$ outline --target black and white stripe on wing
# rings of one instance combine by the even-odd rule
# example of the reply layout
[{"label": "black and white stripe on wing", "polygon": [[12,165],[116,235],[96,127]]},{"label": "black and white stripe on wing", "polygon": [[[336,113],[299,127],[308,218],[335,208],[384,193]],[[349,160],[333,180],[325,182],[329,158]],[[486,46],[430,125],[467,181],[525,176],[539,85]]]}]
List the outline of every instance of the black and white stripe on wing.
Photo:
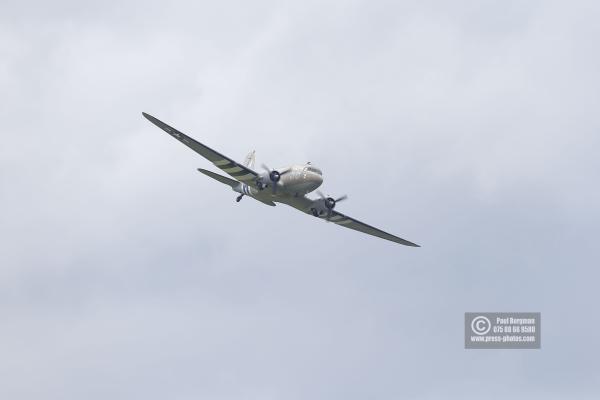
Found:
[{"label": "black and white stripe on wing", "polygon": [[346,217],[339,214],[333,216],[328,220],[331,222],[335,222],[333,223],[344,225],[342,224],[347,224],[352,222],[352,220]]},{"label": "black and white stripe on wing", "polygon": [[[331,217],[328,220],[338,225],[354,230],[375,236],[401,244],[414,247],[421,247],[416,244],[386,232],[367,224],[333,210]],[[327,215],[324,215],[319,218],[327,220]]]},{"label": "black and white stripe on wing", "polygon": [[190,148],[211,162],[216,166],[239,181],[254,181],[258,178],[258,174],[251,169],[240,164],[207,146],[184,134],[176,129],[148,114],[143,113],[144,117],[176,139]]},{"label": "black and white stripe on wing", "polygon": [[220,159],[222,160],[212,161],[214,165],[222,170],[231,176],[238,180],[243,181],[255,180],[257,176],[253,173],[248,168],[230,160],[224,159]]},{"label": "black and white stripe on wing", "polygon": [[327,214],[319,215],[319,218],[341,225],[347,224],[352,222],[352,219],[334,211],[331,216],[332,217],[328,218]]}]

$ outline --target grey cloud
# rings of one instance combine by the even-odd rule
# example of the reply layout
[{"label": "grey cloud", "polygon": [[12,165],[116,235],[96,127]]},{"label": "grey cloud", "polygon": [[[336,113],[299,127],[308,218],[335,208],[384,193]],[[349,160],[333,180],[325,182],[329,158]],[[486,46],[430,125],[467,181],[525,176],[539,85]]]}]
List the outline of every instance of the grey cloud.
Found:
[{"label": "grey cloud", "polygon": [[[0,18],[0,110],[3,144],[0,148],[0,218],[2,222],[0,260],[0,309],[5,320],[0,333],[0,396],[7,398],[382,398],[596,398],[598,393],[597,301],[598,162],[594,151],[598,146],[598,8],[593,2],[424,2],[417,4],[390,2],[224,3],[132,2],[108,4],[6,3]],[[325,171],[324,192],[351,196],[342,208],[349,214],[424,245],[421,249],[407,249],[313,220],[282,205],[272,209],[247,199],[236,205],[233,193],[195,172],[208,163],[142,119],[141,111],[149,112],[234,158],[256,148],[258,161],[274,165],[311,160]],[[467,351],[462,348],[462,313],[479,310],[541,311],[543,335],[541,351]]]}]

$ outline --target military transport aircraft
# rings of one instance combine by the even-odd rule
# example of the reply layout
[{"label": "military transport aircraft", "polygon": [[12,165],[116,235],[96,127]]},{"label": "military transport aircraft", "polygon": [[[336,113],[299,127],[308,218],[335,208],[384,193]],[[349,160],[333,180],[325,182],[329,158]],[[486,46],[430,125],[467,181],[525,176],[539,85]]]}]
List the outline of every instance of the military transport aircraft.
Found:
[{"label": "military transport aircraft", "polygon": [[234,179],[229,178],[204,169],[199,168],[198,171],[230,187],[240,195],[235,200],[240,201],[244,195],[251,197],[267,205],[274,206],[278,203],[286,204],[308,214],[334,223],[338,225],[408,246],[419,247],[419,245],[390,234],[347,216],[335,210],[336,204],[346,199],[345,195],[338,198],[327,197],[318,191],[319,199],[310,199],[305,195],[316,190],[323,182],[322,172],[309,162],[304,165],[294,165],[280,169],[272,169],[263,164],[261,168],[265,171],[260,173],[254,170],[255,152],[253,151],[247,155],[243,164],[239,163],[204,145],[154,117],[146,113],[142,113],[144,117],[179,141],[198,153]]}]

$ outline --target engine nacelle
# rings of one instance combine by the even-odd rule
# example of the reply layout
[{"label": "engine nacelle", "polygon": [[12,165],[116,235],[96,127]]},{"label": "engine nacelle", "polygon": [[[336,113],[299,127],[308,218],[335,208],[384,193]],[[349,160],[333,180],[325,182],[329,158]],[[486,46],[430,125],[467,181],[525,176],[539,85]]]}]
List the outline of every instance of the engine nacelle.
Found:
[{"label": "engine nacelle", "polygon": [[330,197],[326,197],[328,198],[323,198],[315,200],[313,202],[310,209],[313,215],[317,217],[330,214],[335,207],[335,199]]},{"label": "engine nacelle", "polygon": [[329,197],[324,196],[321,192],[317,191],[321,199],[313,200],[310,210],[313,215],[317,217],[324,215],[328,215],[327,216],[328,221],[331,216],[336,205],[336,203],[347,199],[346,194],[336,199]]},{"label": "engine nacelle", "polygon": [[274,193],[275,193],[278,185],[281,178],[281,173],[276,170],[271,170],[264,166],[266,172],[259,174],[259,175],[256,181],[257,187],[261,190],[268,186],[272,187]]}]

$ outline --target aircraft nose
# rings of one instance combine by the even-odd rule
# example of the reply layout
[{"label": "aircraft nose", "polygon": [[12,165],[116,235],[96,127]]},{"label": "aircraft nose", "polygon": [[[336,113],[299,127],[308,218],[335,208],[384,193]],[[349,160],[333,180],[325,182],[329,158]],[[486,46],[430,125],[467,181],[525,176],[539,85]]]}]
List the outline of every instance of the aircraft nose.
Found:
[{"label": "aircraft nose", "polygon": [[317,187],[321,185],[323,181],[323,179],[321,175],[317,174],[313,174],[312,179],[312,180],[316,186]]}]

